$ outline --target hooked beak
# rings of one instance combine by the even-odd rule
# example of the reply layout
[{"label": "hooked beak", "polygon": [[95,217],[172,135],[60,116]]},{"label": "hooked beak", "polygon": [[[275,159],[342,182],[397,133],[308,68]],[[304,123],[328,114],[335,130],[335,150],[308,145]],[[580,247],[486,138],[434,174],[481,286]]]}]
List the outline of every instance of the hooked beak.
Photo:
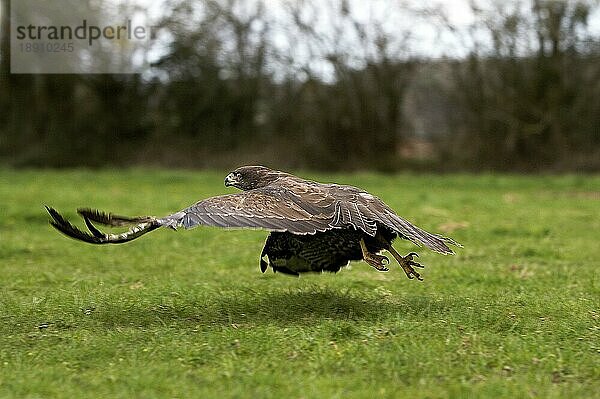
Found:
[{"label": "hooked beak", "polygon": [[230,186],[234,186],[237,182],[238,183],[237,179],[234,176],[232,172],[225,177],[224,183],[226,187]]}]

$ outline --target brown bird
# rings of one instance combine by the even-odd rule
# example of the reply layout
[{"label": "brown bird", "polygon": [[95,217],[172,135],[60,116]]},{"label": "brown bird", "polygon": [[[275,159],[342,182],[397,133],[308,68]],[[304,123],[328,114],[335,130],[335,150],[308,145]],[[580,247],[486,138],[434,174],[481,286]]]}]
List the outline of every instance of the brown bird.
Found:
[{"label": "brown bird", "polygon": [[[243,166],[228,174],[225,179],[225,186],[231,186],[241,189],[241,193],[222,195],[204,199],[185,209],[162,218],[150,216],[138,217],[125,217],[86,208],[77,209],[91,233],[82,231],[70,223],[52,208],[46,207],[52,218],[50,224],[63,233],[72,238],[94,244],[125,243],[160,227],[176,229],[181,226],[187,229],[202,225],[230,228],[258,228],[270,231],[260,257],[260,269],[264,273],[269,266],[276,272],[297,275],[306,272],[338,271],[352,260],[363,260],[379,271],[388,271],[389,259],[379,253],[384,250],[390,252],[410,279],[423,280],[414,267],[424,267],[413,260],[419,255],[414,252],[402,257],[392,246],[393,239],[399,237],[443,254],[455,254],[447,245],[461,245],[449,238],[427,232],[402,218],[376,196],[353,186],[333,184],[324,184],[299,178],[290,174],[260,166]],[[92,222],[110,226],[134,226],[126,232],[121,234],[106,234],[98,230]]]}]

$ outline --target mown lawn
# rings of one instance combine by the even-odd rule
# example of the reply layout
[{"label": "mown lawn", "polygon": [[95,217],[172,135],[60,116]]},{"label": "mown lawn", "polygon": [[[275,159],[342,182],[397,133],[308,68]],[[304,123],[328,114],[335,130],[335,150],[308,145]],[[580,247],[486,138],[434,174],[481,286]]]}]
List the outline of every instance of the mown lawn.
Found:
[{"label": "mown lawn", "polygon": [[[210,398],[249,397],[253,398],[490,397],[586,398],[600,395],[600,177],[563,176],[559,177],[387,175],[304,175],[315,179],[359,185],[382,198],[402,215],[429,230],[446,233],[464,244],[456,256],[446,257],[420,249],[424,282],[408,280],[398,267],[381,274],[361,262],[335,275],[310,275],[299,278],[259,271],[258,258],[266,232],[201,228],[191,231],[157,231],[126,245],[94,246],[67,239],[49,227],[43,205],[50,204],[74,219],[77,206],[90,206],[127,215],[165,215],[205,197],[227,192],[222,183],[225,173],[144,170],[110,171],[0,171],[0,397]],[[395,243],[400,252],[417,249],[407,242]]]}]

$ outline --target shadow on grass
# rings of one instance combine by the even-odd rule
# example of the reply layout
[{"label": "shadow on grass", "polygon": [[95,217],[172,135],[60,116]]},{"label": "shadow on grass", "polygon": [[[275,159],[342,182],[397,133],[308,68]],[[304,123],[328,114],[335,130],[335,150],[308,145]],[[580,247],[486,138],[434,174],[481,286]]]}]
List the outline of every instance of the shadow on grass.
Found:
[{"label": "shadow on grass", "polygon": [[412,302],[408,305],[387,300],[376,294],[361,292],[342,292],[326,289],[312,289],[299,291],[279,291],[226,294],[216,293],[200,298],[180,297],[176,300],[159,303],[137,302],[127,303],[111,302],[100,306],[93,316],[94,320],[106,326],[127,326],[150,327],[154,325],[179,326],[216,325],[227,326],[248,323],[252,324],[301,325],[314,325],[327,320],[338,320],[373,321],[387,319],[391,317],[424,312],[431,308],[431,302],[427,300]]}]

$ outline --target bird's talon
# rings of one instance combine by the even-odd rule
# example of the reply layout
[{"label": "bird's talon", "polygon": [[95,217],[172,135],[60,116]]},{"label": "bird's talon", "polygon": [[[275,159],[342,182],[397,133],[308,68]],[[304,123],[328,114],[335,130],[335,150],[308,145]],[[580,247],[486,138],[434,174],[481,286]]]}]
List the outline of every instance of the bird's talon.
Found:
[{"label": "bird's talon", "polygon": [[409,253],[405,256],[401,256],[394,251],[392,253],[406,274],[407,278],[411,279],[415,278],[420,281],[424,281],[423,280],[420,275],[413,267],[424,268],[424,266],[412,260],[414,255],[418,257],[418,254],[414,252]]},{"label": "bird's talon", "polygon": [[366,262],[378,271],[382,272],[386,272],[390,270],[389,269],[379,262],[373,261],[371,260]]},{"label": "bird's talon", "polygon": [[382,272],[386,272],[390,270],[384,266],[390,263],[389,259],[385,256],[369,252],[366,247],[363,240],[361,240],[361,248],[363,253],[363,257],[364,261],[377,270]]}]

